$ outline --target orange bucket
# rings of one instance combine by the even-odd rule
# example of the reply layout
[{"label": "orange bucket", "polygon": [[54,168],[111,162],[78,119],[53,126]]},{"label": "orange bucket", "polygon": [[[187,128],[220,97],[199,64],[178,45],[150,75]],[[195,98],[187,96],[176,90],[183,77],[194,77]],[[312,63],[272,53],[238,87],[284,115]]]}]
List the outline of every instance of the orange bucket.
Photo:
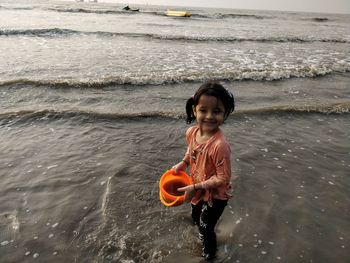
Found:
[{"label": "orange bucket", "polygon": [[190,177],[183,171],[179,171],[178,174],[174,174],[174,170],[168,170],[161,176],[159,184],[159,191],[160,201],[166,206],[176,206],[181,205],[184,201],[184,192],[181,192],[177,191],[178,188],[186,186],[192,184],[192,181]]}]

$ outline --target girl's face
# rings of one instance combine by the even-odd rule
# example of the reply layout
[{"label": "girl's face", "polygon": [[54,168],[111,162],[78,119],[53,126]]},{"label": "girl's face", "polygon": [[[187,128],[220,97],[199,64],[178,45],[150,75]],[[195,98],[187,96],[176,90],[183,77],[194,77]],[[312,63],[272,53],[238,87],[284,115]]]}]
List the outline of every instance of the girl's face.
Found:
[{"label": "girl's face", "polygon": [[203,95],[199,99],[198,105],[193,106],[193,111],[200,129],[202,135],[213,135],[217,131],[219,127],[224,121],[224,117],[225,109],[222,101],[213,96]]}]

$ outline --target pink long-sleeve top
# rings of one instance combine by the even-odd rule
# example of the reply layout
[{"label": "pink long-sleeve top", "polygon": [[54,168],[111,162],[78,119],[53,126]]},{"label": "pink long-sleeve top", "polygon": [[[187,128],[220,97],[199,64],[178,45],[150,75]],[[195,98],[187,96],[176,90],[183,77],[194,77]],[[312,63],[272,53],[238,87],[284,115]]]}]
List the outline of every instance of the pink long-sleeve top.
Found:
[{"label": "pink long-sleeve top", "polygon": [[195,195],[191,201],[192,204],[196,204],[201,200],[208,202],[210,206],[212,203],[212,199],[228,200],[231,196],[229,192],[231,188],[231,166],[230,157],[231,151],[230,146],[226,140],[222,131],[218,130],[210,139],[203,143],[198,143],[196,140],[196,135],[199,130],[199,126],[192,126],[186,132],[186,138],[188,146],[184,159],[190,166],[190,174],[194,183],[201,183],[202,189],[196,191]]}]

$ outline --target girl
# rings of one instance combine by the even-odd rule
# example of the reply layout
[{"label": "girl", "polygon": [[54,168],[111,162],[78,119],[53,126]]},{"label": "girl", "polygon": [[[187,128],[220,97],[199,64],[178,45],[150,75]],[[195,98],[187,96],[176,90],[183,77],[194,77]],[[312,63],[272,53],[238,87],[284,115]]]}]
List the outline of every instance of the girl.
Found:
[{"label": "girl", "polygon": [[205,82],[197,91],[186,103],[187,124],[196,119],[197,125],[189,128],[186,132],[186,138],[188,146],[187,151],[182,161],[172,168],[176,174],[179,170],[184,170],[189,166],[193,184],[182,188],[178,188],[178,191],[185,192],[185,201],[191,201],[192,210],[191,214],[194,224],[198,226],[199,232],[199,237],[202,242],[203,248],[202,256],[208,260],[215,257],[216,249],[216,235],[214,229],[219,218],[222,214],[230,196],[229,191],[231,187],[230,181],[231,177],[230,147],[219,127],[234,110],[235,105],[233,95],[220,84],[216,82]]}]

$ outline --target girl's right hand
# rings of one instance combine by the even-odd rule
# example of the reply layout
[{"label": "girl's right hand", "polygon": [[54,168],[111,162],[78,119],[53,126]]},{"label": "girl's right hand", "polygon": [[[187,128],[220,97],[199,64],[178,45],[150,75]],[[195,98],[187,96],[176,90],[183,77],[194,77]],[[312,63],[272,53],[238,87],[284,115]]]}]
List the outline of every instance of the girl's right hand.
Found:
[{"label": "girl's right hand", "polygon": [[180,162],[172,167],[171,170],[175,171],[174,172],[174,174],[178,174],[179,171],[183,171],[187,168],[187,164],[183,161]]},{"label": "girl's right hand", "polygon": [[190,202],[194,196],[195,194],[195,190],[194,185],[189,185],[187,186],[176,189],[178,190],[176,191],[183,192],[185,193],[184,197],[184,201],[186,202]]}]

